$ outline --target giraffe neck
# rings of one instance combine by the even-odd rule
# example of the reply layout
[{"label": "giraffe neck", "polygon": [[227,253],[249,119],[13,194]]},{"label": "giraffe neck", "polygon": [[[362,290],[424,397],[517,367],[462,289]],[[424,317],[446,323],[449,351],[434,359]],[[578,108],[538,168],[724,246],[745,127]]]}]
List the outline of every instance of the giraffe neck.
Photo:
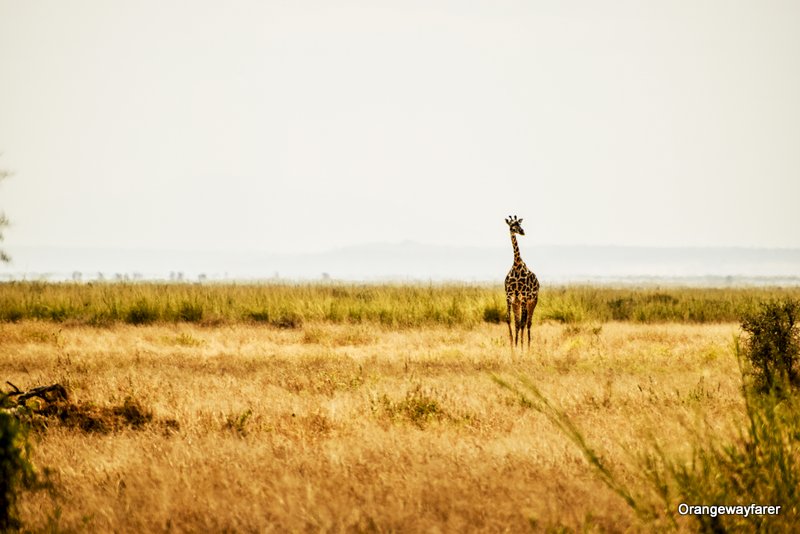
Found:
[{"label": "giraffe neck", "polygon": [[518,264],[522,262],[517,242],[515,235],[512,232],[511,237],[511,239],[513,248],[514,256],[514,265]]}]

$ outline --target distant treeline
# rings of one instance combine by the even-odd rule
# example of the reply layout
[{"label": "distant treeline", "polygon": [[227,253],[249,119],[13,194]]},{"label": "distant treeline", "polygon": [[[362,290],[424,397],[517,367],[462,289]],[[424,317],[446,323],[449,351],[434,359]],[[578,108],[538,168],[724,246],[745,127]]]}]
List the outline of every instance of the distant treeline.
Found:
[{"label": "distant treeline", "polygon": [[[11,282],[0,284],[0,322],[36,320],[82,325],[106,326],[121,323],[138,324],[190,322],[210,325],[252,322],[283,328],[297,328],[305,322],[376,323],[393,327],[409,327],[431,325],[474,325],[484,322],[505,322],[506,307],[503,287],[450,284],[369,285],[363,284],[251,284],[61,283]],[[739,288],[717,289],[683,288],[645,289],[570,286],[542,289],[534,320],[570,323],[615,321],[654,322],[690,322],[697,323],[738,321],[744,312],[754,309],[760,302],[785,298],[800,298],[800,288]]]}]

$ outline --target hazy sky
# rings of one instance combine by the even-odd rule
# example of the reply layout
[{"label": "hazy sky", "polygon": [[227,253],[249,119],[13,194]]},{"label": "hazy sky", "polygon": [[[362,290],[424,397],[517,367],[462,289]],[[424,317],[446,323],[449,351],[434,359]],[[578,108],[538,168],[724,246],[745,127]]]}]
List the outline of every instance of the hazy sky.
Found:
[{"label": "hazy sky", "polygon": [[581,244],[800,247],[800,1],[464,1],[252,1],[0,1],[0,166],[16,174],[0,186],[0,206],[14,223],[6,233],[6,246],[29,245],[310,252],[367,242],[411,240],[434,244],[489,246],[507,244],[506,214],[524,216],[527,244]]}]

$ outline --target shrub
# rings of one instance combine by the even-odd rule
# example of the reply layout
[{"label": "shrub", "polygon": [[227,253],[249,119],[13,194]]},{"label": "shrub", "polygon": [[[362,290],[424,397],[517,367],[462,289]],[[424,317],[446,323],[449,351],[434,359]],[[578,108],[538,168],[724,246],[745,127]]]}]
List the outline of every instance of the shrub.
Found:
[{"label": "shrub", "polygon": [[608,301],[608,307],[611,314],[611,318],[616,321],[623,321],[628,320],[632,317],[633,298],[615,298]]},{"label": "shrub", "polygon": [[429,394],[423,391],[418,384],[413,390],[407,392],[405,398],[399,401],[394,401],[384,394],[380,399],[382,411],[392,419],[397,419],[406,420],[423,429],[427,423],[433,420],[437,420],[448,417],[438,400]]},{"label": "shrub", "polygon": [[[0,410],[0,532],[10,531],[20,526],[17,516],[16,503],[20,489],[32,486],[34,482],[34,472],[33,467],[29,460],[29,448],[25,429],[15,416],[8,412]],[[0,400],[0,406],[5,403],[5,395]]]},{"label": "shrub", "polygon": [[800,302],[790,300],[766,302],[757,311],[746,314],[741,324],[742,329],[749,334],[744,343],[744,354],[751,364],[756,386],[762,392],[782,389],[786,386],[800,386],[800,370],[798,370],[798,358],[800,354],[800,332],[797,322],[800,317]]},{"label": "shrub", "polygon": [[247,312],[246,315],[251,321],[266,323],[272,326],[283,329],[293,329],[303,327],[303,317],[298,313],[287,309],[283,309],[275,311],[271,311],[267,309],[253,311]]},{"label": "shrub", "polygon": [[505,310],[495,304],[487,305],[484,309],[483,318],[484,322],[498,324],[496,323],[505,322]]},{"label": "shrub", "polygon": [[11,306],[7,307],[3,307],[0,311],[0,321],[7,322],[17,322],[24,318],[25,314],[21,308],[17,306]]},{"label": "shrub", "polygon": [[126,322],[135,325],[147,324],[155,322],[158,317],[158,310],[145,299],[140,299],[129,309],[126,318]]},{"label": "shrub", "polygon": [[203,307],[199,303],[184,301],[181,305],[178,311],[178,317],[181,321],[190,322],[200,322],[203,318]]}]

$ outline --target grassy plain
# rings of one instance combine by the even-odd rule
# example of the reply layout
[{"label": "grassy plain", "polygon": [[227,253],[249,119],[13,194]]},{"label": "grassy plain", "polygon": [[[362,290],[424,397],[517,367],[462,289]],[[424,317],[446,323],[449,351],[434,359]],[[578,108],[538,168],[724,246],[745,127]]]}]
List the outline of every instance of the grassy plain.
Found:
[{"label": "grassy plain", "polygon": [[[15,384],[35,385],[57,381],[68,384],[78,401],[99,406],[117,404],[128,396],[153,412],[154,420],[143,428],[94,433],[56,425],[36,435],[34,463],[52,468],[59,492],[54,502],[40,493],[23,501],[23,522],[38,529],[56,517],[61,528],[92,531],[229,530],[237,531],[334,530],[524,530],[530,527],[591,526],[614,530],[640,525],[623,502],[596,479],[579,452],[536,411],[492,381],[489,374],[530,376],[587,431],[587,436],[623,475],[640,440],[654,433],[666,437],[665,446],[681,448],[687,424],[699,412],[723,422],[741,408],[735,362],[728,352],[733,325],[704,326],[603,324],[586,331],[547,323],[536,330],[533,354],[511,358],[499,325],[472,329],[428,328],[395,332],[380,328],[320,325],[281,331],[245,325],[211,329],[188,325],[60,329],[48,324],[26,323],[2,326],[2,373]],[[158,423],[177,420],[179,428]]]},{"label": "grassy plain", "polygon": [[[158,319],[139,326],[115,320],[98,326],[74,317],[0,322],[0,377],[24,388],[59,382],[69,387],[74,404],[101,414],[132,403],[153,417],[143,422],[100,427],[53,419],[32,434],[34,465],[49,469],[55,492],[24,493],[20,511],[24,526],[30,530],[144,532],[425,531],[429,532],[558,530],[649,531],[654,527],[690,529],[696,526],[683,517],[671,526],[666,509],[651,519],[641,517],[600,480],[579,449],[525,398],[499,386],[491,377],[528,377],[579,426],[606,466],[644,500],[652,498],[652,488],[642,479],[640,459],[656,443],[669,454],[688,457],[698,426],[731,436],[745,411],[732,341],[739,330],[735,322],[620,321],[591,319],[587,312],[568,319],[545,312],[559,308],[551,300],[584,303],[590,296],[672,306],[682,298],[709,295],[736,306],[768,294],[682,290],[607,294],[589,287],[550,293],[535,321],[531,353],[509,351],[507,326],[491,322],[496,289],[478,288],[403,288],[346,288],[348,292],[376,291],[363,305],[389,308],[394,296],[396,309],[438,310],[440,321],[380,321],[380,316],[338,321],[308,314],[283,324],[203,312],[199,321]],[[306,287],[309,310],[349,305],[350,293],[313,300],[330,289]],[[87,287],[88,297],[67,284],[72,300],[92,309],[98,288]],[[291,300],[256,287],[278,309]],[[64,287],[42,286],[34,290],[63,296]],[[459,321],[445,320],[453,307],[466,310]],[[203,298],[198,288],[177,286],[172,289]],[[258,301],[242,287],[233,287],[233,294]],[[113,296],[114,285],[99,288]]]}]

